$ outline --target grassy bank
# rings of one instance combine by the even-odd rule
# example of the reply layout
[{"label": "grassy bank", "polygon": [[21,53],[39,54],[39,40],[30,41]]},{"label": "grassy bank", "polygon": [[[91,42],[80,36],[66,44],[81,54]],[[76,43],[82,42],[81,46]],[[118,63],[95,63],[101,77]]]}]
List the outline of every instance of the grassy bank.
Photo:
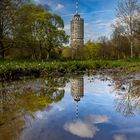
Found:
[{"label": "grassy bank", "polygon": [[48,62],[39,62],[21,61],[6,61],[0,62],[0,75],[1,79],[12,79],[12,78],[21,76],[30,75],[40,76],[40,74],[47,74],[58,73],[62,73],[62,74],[75,72],[80,71],[96,70],[109,69],[119,69],[130,72],[140,72],[140,60],[110,60],[106,61],[94,60],[90,60],[86,61],[73,61],[55,62],[56,61]]}]

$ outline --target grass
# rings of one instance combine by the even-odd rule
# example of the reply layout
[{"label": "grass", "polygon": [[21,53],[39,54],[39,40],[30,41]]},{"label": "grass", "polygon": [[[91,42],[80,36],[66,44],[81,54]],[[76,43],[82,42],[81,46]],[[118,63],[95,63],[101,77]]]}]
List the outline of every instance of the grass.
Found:
[{"label": "grass", "polygon": [[134,60],[129,59],[125,60],[94,60],[76,61],[62,61],[64,62],[57,61],[47,62],[21,61],[0,61],[0,76],[7,77],[7,76],[10,77],[10,75],[15,75],[19,74],[20,76],[21,72],[24,76],[24,73],[30,73],[30,74],[39,72],[37,73],[45,72],[50,73],[55,71],[63,73],[70,73],[80,71],[93,70],[93,69],[97,70],[102,69],[121,69],[125,71],[132,72],[140,72],[140,60]]}]

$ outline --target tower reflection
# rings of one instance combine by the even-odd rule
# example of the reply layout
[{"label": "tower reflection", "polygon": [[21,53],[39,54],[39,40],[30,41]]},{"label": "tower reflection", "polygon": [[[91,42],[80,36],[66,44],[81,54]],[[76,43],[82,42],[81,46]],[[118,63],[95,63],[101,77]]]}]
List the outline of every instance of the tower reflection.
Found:
[{"label": "tower reflection", "polygon": [[76,118],[80,117],[79,116],[78,103],[80,100],[84,95],[84,81],[83,77],[77,77],[79,78],[74,78],[70,80],[71,82],[71,95],[74,99],[75,103],[75,106]]}]

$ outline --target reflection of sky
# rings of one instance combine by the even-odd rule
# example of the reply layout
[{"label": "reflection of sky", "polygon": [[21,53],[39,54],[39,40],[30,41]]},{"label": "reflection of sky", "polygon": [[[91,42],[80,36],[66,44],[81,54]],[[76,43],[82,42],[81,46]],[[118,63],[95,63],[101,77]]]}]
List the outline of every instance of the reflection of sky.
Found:
[{"label": "reflection of sky", "polygon": [[98,130],[99,132],[99,129],[93,125],[90,124],[86,122],[78,120],[79,121],[72,122],[70,123],[66,123],[64,127],[64,129],[74,135],[78,136],[82,138],[93,138],[94,136],[94,134],[95,136]]},{"label": "reflection of sky", "polygon": [[87,117],[84,121],[80,120],[76,120],[71,122],[69,122],[64,125],[64,129],[74,135],[84,138],[93,138],[99,130],[95,125],[95,124],[104,123],[108,122],[108,118],[107,116],[95,115],[91,115]]},{"label": "reflection of sky", "polygon": [[65,139],[66,140],[80,140],[85,138],[88,139],[94,138],[96,140],[139,140],[140,134],[139,135],[140,129],[140,117],[136,112],[136,115],[130,118],[126,118],[120,113],[115,111],[115,103],[114,101],[115,97],[112,92],[113,87],[107,85],[111,83],[108,81],[102,81],[97,78],[95,78],[93,82],[89,82],[88,77],[84,77],[84,96],[78,104],[79,108],[79,119],[76,119],[75,114],[75,105],[73,97],[71,95],[70,83],[67,84],[65,88],[65,96],[60,102],[51,104],[50,107],[38,111],[34,113],[35,117],[30,126],[25,129],[22,134],[20,139],[23,140],[53,140]]},{"label": "reflection of sky", "polygon": [[113,139],[114,137],[114,140],[127,140],[125,136],[123,135],[114,135]]}]

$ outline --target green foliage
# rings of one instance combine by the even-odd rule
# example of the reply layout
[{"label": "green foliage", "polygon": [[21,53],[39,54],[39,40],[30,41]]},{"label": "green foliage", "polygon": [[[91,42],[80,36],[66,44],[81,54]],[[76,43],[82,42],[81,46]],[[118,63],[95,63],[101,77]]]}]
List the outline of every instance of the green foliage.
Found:
[{"label": "green foliage", "polygon": [[[33,5],[34,4],[28,4],[30,5],[25,5],[21,7],[21,8],[17,10],[16,15],[14,21],[15,28],[14,29],[14,33],[15,31],[14,37],[16,44],[16,46],[24,47],[28,47],[31,48],[32,52],[32,58],[35,59],[42,59],[44,53],[44,56],[48,56],[46,57],[49,58],[50,53],[54,48],[62,46],[62,44],[67,42],[68,41],[68,37],[63,29],[64,27],[64,23],[61,17],[55,14],[51,14],[50,12],[45,11],[42,7]],[[46,51],[46,55],[45,54],[44,51]]]},{"label": "green foliage", "polygon": [[[44,7],[35,5],[33,4],[25,3],[27,4],[21,4],[20,2],[20,5],[16,4],[17,1],[14,2],[10,0],[2,1],[0,5],[3,5],[2,10],[0,13],[0,20],[6,25],[4,25],[0,23],[0,58],[6,56],[6,58],[11,58],[15,55],[14,52],[18,52],[16,53],[16,58],[23,58],[28,57],[28,59],[49,59],[50,54],[54,49],[62,46],[63,44],[68,42],[68,37],[65,32],[64,29],[64,22],[62,18],[59,15],[48,12]],[[3,22],[2,19],[6,19]],[[4,30],[4,27],[6,27],[6,30]],[[22,53],[17,53],[20,52],[21,51]],[[8,9],[5,8],[8,7]],[[13,5],[14,7],[11,6]]]},{"label": "green foliage", "polygon": [[[122,34],[124,31],[122,26],[115,26],[111,39],[106,38],[108,37],[102,36],[96,42],[90,40],[86,43],[84,47],[80,47],[73,51],[72,48],[66,47],[61,47],[65,44],[68,43],[69,37],[64,30],[64,22],[62,18],[58,15],[50,12],[42,6],[38,5],[38,6],[27,2],[27,0],[20,0],[20,3],[18,0],[12,1],[14,0],[3,0],[0,4],[2,6],[0,10],[0,21],[1,19],[0,27],[0,58],[5,56],[6,59],[42,60],[58,60],[56,59],[63,60],[72,60],[70,59],[79,60],[100,60],[100,59],[104,60],[125,59],[129,57],[131,52],[129,39],[127,35]],[[140,56],[140,49],[139,34],[135,34],[133,42],[133,56],[139,58]],[[101,66],[97,63],[95,67],[99,67]],[[3,22],[6,25],[2,25]]]},{"label": "green foliage", "polygon": [[[68,73],[82,71],[97,69],[109,69],[116,68],[123,69],[129,71],[135,71],[139,72],[140,68],[140,62],[139,58],[136,62],[136,60],[120,60],[112,61],[108,60],[104,61],[97,60],[77,61],[73,61],[55,62],[29,62],[21,61],[8,61],[0,62],[0,78],[8,79],[12,79],[13,77],[11,76],[17,76],[16,74],[26,75],[27,72],[33,75],[33,73],[46,73],[50,74],[53,72],[62,72],[63,74]],[[18,75],[19,77],[21,75]]]},{"label": "green foliage", "polygon": [[96,59],[98,57],[98,53],[101,46],[100,45],[89,40],[86,44],[85,46],[86,46],[85,50],[86,52],[86,58],[91,59]]},{"label": "green foliage", "polygon": [[[21,101],[18,101],[21,108],[23,108],[27,111],[32,112],[36,112],[34,111],[40,110],[54,102],[59,102],[64,96],[64,92],[60,94],[57,98],[53,99],[52,96],[53,92],[55,92],[55,90],[51,90],[53,91],[47,92],[43,95],[43,94],[39,96],[36,96],[34,92],[29,92],[25,94],[20,95],[22,94],[16,96],[16,99]],[[20,100],[21,99],[23,100]]]}]

